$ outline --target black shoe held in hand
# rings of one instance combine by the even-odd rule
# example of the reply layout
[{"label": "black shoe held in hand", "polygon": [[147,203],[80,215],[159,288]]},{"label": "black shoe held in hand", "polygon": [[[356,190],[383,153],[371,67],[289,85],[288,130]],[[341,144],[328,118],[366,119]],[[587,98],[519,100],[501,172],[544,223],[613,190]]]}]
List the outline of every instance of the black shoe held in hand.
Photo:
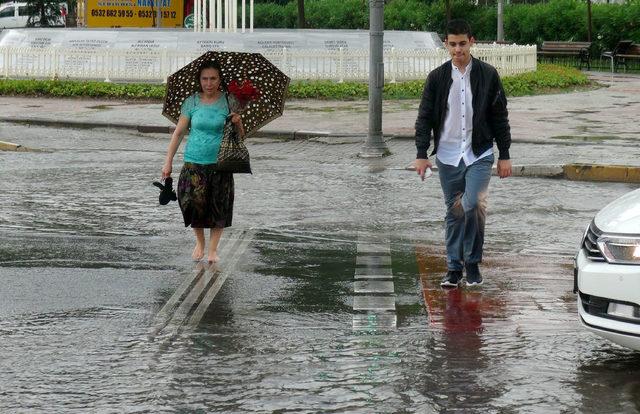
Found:
[{"label": "black shoe held in hand", "polygon": [[169,202],[173,200],[178,200],[175,192],[173,189],[173,181],[171,177],[167,177],[164,181],[164,185],[157,181],[153,182],[153,185],[157,187],[161,190],[159,197],[159,202],[161,205],[165,205],[169,203]]}]

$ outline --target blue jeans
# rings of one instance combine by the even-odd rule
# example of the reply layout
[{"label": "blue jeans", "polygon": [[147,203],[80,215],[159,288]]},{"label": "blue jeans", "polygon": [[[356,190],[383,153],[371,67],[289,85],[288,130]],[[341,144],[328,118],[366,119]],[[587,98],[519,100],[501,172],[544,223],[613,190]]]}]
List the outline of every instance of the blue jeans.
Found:
[{"label": "blue jeans", "polygon": [[444,195],[447,210],[445,222],[446,226],[446,238],[447,264],[448,270],[462,270],[465,264],[481,263],[482,259],[487,204],[486,200],[494,157],[490,154],[467,167],[462,159],[457,167],[444,164],[436,160],[441,185]]}]

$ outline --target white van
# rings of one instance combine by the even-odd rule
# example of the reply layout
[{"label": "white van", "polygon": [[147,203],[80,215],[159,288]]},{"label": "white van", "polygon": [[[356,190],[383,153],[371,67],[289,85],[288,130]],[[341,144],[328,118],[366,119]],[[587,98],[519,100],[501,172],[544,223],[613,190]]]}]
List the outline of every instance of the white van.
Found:
[{"label": "white van", "polygon": [[[11,2],[0,5],[0,29],[19,28],[27,27],[29,22],[29,16],[27,13],[27,2]],[[63,16],[58,16],[53,23],[52,26],[57,27],[65,26],[65,24]],[[35,16],[35,21],[33,25],[34,27],[38,27],[39,25],[38,21],[39,17]],[[60,8],[64,7],[68,11],[67,3],[60,3]]]}]

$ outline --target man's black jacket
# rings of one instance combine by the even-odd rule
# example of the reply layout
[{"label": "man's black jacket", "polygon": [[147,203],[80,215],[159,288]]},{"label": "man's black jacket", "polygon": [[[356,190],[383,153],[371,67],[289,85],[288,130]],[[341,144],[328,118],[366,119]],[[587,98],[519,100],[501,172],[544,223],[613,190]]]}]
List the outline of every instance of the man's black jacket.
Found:
[{"label": "man's black jacket", "polygon": [[[499,152],[499,159],[509,159],[509,149],[511,141],[510,128],[508,120],[507,101],[499,76],[495,68],[477,59],[472,57],[471,77],[473,117],[472,146],[473,153],[478,156],[493,146],[494,138]],[[428,76],[419,108],[417,120],[415,125],[416,135],[417,158],[426,159],[433,132],[434,148],[431,155],[436,154],[441,133],[445,120],[449,93],[452,83],[452,62],[448,61],[431,72]]]}]

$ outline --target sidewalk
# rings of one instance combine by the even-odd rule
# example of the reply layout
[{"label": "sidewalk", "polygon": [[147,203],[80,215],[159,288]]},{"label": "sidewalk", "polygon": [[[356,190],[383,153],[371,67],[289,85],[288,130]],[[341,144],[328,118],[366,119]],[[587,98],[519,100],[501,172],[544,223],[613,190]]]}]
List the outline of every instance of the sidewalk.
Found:
[{"label": "sidewalk", "polygon": [[[640,76],[602,73],[590,73],[591,78],[606,86],[595,90],[562,94],[513,98],[509,100],[510,119],[513,139],[512,156],[515,165],[553,165],[557,174],[558,167],[573,163],[618,164],[640,166],[640,161],[636,149],[640,134],[635,121],[640,110]],[[102,100],[0,97],[1,121],[65,127],[96,128],[94,127],[132,129],[142,132],[169,133],[172,123],[161,115],[162,104]],[[361,140],[368,132],[368,103],[364,101],[344,102],[340,101],[292,100],[287,102],[284,115],[258,132],[255,137],[273,137],[291,139],[321,138],[332,144],[344,139]],[[398,139],[413,139],[413,128],[419,103],[416,99],[397,101],[385,101],[383,105],[383,133],[391,141]],[[521,144],[547,144],[534,150],[520,151]],[[0,137],[0,141],[19,142],[19,137]]]}]

